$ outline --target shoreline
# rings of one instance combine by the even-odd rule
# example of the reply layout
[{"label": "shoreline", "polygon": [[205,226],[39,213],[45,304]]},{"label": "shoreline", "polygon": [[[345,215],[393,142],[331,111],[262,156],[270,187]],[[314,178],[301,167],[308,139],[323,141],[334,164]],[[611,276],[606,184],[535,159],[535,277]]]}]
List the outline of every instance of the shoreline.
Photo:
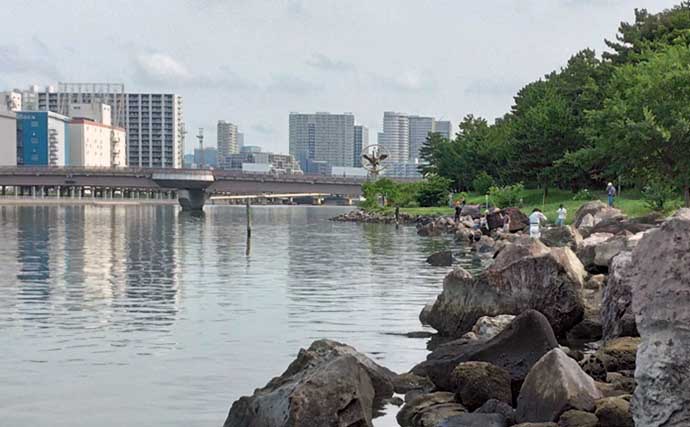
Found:
[{"label": "shoreline", "polygon": [[124,205],[178,205],[177,199],[152,199],[148,200],[144,199],[98,199],[84,198],[80,199],[64,198],[59,199],[53,198],[0,198],[0,206],[50,206],[73,205],[101,205],[105,206]]}]

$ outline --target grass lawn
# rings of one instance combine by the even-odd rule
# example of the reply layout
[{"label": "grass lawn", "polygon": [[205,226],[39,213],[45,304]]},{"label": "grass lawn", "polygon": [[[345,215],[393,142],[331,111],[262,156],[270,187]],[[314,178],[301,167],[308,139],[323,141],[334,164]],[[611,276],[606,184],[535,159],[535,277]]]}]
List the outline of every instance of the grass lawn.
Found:
[{"label": "grass lawn", "polygon": [[[535,208],[540,208],[547,218],[550,223],[555,222],[557,210],[562,202],[568,212],[567,223],[571,223],[575,213],[580,206],[587,202],[573,200],[573,192],[555,189],[549,190],[549,196],[544,203],[542,190],[538,189],[532,190],[525,190],[521,209],[528,215]],[[645,215],[651,212],[651,210],[640,197],[638,193],[631,192],[627,193],[623,192],[622,196],[615,199],[615,207],[619,208],[630,217],[637,217]],[[453,215],[453,209],[446,207],[432,207],[428,208],[401,208],[401,212],[407,213],[413,215]],[[485,204],[485,195],[470,194],[467,199],[467,204]],[[599,197],[601,201],[606,202],[606,196],[604,192],[599,193],[594,193]],[[386,208],[386,211],[392,211],[392,208]]]}]

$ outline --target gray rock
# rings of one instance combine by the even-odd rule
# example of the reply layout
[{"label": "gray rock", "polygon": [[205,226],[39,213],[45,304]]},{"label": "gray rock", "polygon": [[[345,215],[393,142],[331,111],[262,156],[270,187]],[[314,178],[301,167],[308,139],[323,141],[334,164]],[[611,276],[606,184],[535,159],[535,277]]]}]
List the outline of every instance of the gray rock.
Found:
[{"label": "gray rock", "polygon": [[582,265],[569,248],[549,248],[536,241],[529,245],[509,244],[496,255],[494,264],[475,277],[464,270],[458,269],[448,274],[444,280],[443,292],[438,297],[431,310],[426,313],[424,319],[442,335],[456,338],[471,330],[476,321],[483,316],[495,316],[501,314],[518,314],[528,309],[538,310],[547,317],[557,335],[562,335],[583,319],[584,305],[581,292],[586,274]]},{"label": "gray rock", "polygon": [[433,391],[434,385],[428,378],[415,375],[411,373],[403,373],[393,378],[394,391],[398,394],[405,394],[414,390],[419,390],[427,393]]},{"label": "gray rock", "polygon": [[505,418],[499,414],[489,414],[474,413],[470,414],[463,414],[450,417],[437,426],[440,427],[507,427]]},{"label": "gray rock", "polygon": [[281,376],[273,379],[262,389],[257,389],[253,395],[242,397],[233,404],[223,427],[304,427],[316,425],[353,425],[370,426],[374,401],[391,398],[393,390],[392,379],[395,374],[372,361],[349,346],[329,340],[315,341],[308,350],[301,349],[298,356]]},{"label": "gray rock", "polygon": [[426,361],[414,367],[412,372],[421,376],[428,376],[440,390],[455,391],[455,385],[452,380],[451,374],[457,365],[463,362],[474,361],[482,361],[491,363],[510,372],[513,393],[517,394],[523,381],[533,364],[551,349],[558,347],[558,343],[546,318],[540,313],[534,310],[528,310],[516,317],[508,327],[491,340],[469,343],[465,341],[457,343],[453,342],[440,346],[428,356]]},{"label": "gray rock", "polygon": [[577,255],[584,267],[590,270],[595,267],[596,247],[613,238],[614,235],[609,233],[595,233],[584,239],[578,250]]},{"label": "gray rock", "polygon": [[576,211],[573,224],[576,228],[580,228],[583,224],[583,220],[587,215],[591,215],[593,224],[591,226],[595,226],[602,221],[609,220],[617,218],[624,219],[625,215],[618,209],[610,207],[606,204],[598,200],[585,203]]},{"label": "gray rock", "polygon": [[578,248],[582,243],[583,237],[575,227],[571,226],[557,226],[553,227],[549,227],[541,231],[541,241],[546,245],[550,247],[569,247],[572,251],[576,252]]},{"label": "gray rock", "polygon": [[491,399],[499,400],[509,404],[512,402],[511,379],[510,374],[505,370],[489,363],[485,362],[465,362],[457,365],[452,373],[452,380],[455,384],[456,390],[456,399],[471,412],[482,406],[487,401]]},{"label": "gray rock", "polygon": [[475,413],[479,413],[500,414],[504,416],[507,425],[513,425],[515,422],[515,410],[511,405],[499,400],[494,399],[490,399],[484,403],[481,407],[476,410]]},{"label": "gray rock", "polygon": [[453,262],[453,256],[451,251],[441,251],[433,254],[429,256],[426,260],[427,263],[433,266],[451,266]]},{"label": "gray rock", "polygon": [[558,421],[558,427],[597,427],[598,422],[598,418],[593,414],[588,412],[577,410],[568,410],[562,414]]},{"label": "gray rock", "polygon": [[527,229],[529,225],[529,220],[527,216],[520,209],[513,207],[509,207],[502,210],[503,215],[508,215],[510,218],[510,225],[509,230],[512,234]]},{"label": "gray rock", "polygon": [[443,421],[452,416],[462,414],[466,412],[465,408],[454,400],[454,393],[440,392],[425,394],[419,395],[407,401],[396,417],[399,425],[403,427],[416,427],[439,426]]},{"label": "gray rock", "polygon": [[627,251],[619,254],[612,259],[609,269],[609,276],[606,287],[604,289],[601,314],[603,330],[603,339],[608,340],[618,337],[625,336],[639,336],[634,315],[632,311],[632,293],[631,284],[626,275],[631,271],[632,257],[632,253]]},{"label": "gray rock", "polygon": [[629,370],[634,370],[636,362],[637,350],[640,343],[640,338],[634,337],[620,337],[609,340],[597,350],[596,355],[603,363],[607,372],[613,372]]},{"label": "gray rock", "polygon": [[637,368],[635,372],[636,387],[632,405],[632,411],[636,426],[684,426],[690,419],[690,324],[690,226],[690,209],[682,209],[659,228],[646,233],[634,250],[630,281],[633,296],[632,305],[641,339],[641,343],[637,353]]},{"label": "gray rock", "polygon": [[475,339],[487,340],[492,338],[497,335],[502,331],[514,320],[515,316],[511,315],[502,314],[497,316],[484,316],[480,317],[472,328],[471,333],[473,333]]},{"label": "gray rock", "polygon": [[513,427],[558,427],[558,424],[557,424],[553,422],[547,422],[543,423],[522,423],[514,425]]},{"label": "gray rock", "polygon": [[[619,397],[611,397],[602,399],[596,402],[596,409],[595,414],[598,419],[598,423],[597,427],[633,427],[635,426],[630,409],[630,404],[625,398]],[[682,423],[674,424],[678,426],[687,425],[687,421],[683,421]]]},{"label": "gray rock", "polygon": [[602,397],[593,379],[586,374],[574,360],[570,358],[561,350],[557,348],[550,351],[539,360],[531,369],[521,388],[517,403],[517,419],[521,422],[546,422],[557,421],[566,410],[575,409],[591,412],[595,409],[595,401]]}]

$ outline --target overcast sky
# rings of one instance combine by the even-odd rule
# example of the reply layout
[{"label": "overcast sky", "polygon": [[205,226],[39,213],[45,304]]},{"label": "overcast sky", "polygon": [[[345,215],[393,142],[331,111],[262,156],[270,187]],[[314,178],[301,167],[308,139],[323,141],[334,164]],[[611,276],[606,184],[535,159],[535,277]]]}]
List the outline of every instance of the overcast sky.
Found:
[{"label": "overcast sky", "polygon": [[427,115],[456,122],[469,112],[493,119],[508,110],[518,88],[563,65],[573,53],[588,46],[602,52],[605,38],[613,38],[620,21],[632,21],[634,7],[656,12],[674,5],[680,0],[339,0],[44,0],[40,2],[1,0],[0,19],[4,26],[0,42],[0,89],[71,82],[123,82],[128,91],[176,92],[184,97],[185,120],[188,130],[186,152],[194,146],[197,127],[206,127],[207,143],[215,144],[215,126],[219,118],[233,122],[245,133],[245,143],[280,152],[288,151],[288,114],[292,111],[307,112],[322,111],[355,113],[355,121],[370,128],[370,142],[375,143],[385,109]]}]

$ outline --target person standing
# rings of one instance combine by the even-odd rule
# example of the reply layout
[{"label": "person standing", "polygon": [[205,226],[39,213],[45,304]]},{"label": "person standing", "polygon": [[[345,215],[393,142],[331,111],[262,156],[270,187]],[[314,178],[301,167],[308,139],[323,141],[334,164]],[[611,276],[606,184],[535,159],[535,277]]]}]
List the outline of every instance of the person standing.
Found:
[{"label": "person standing", "polygon": [[459,223],[462,208],[459,202],[457,201],[455,202],[454,211],[454,220],[456,224]]},{"label": "person standing", "polygon": [[565,221],[567,217],[567,210],[562,203],[560,206],[558,210],[557,211],[557,216],[556,225],[560,226],[564,226],[565,225]]},{"label": "person standing", "polygon": [[614,185],[610,182],[609,182],[606,190],[608,198],[608,205],[609,207],[613,207],[616,194],[616,189]]},{"label": "person standing", "polygon": [[529,217],[529,222],[530,226],[529,229],[530,237],[537,239],[541,237],[540,228],[542,222],[546,222],[547,220],[546,216],[542,213],[540,209],[536,208],[532,212]]},{"label": "person standing", "polygon": [[508,233],[510,232],[511,219],[510,215],[506,212],[505,212],[502,214],[503,218],[503,232],[507,234]]}]

